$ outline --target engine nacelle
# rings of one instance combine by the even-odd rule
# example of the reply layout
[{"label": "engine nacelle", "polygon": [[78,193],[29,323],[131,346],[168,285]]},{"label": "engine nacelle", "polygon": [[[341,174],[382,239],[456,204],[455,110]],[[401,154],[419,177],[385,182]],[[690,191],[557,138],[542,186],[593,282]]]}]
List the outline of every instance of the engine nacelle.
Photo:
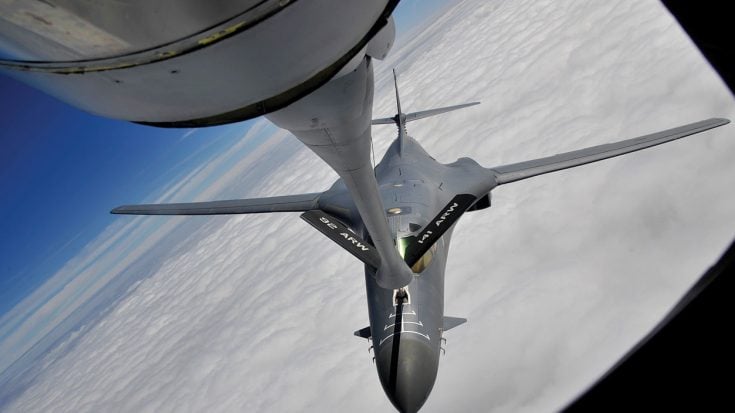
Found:
[{"label": "engine nacelle", "polygon": [[198,0],[107,2],[92,2],[80,0],[56,0],[53,4],[28,0],[0,2],[0,52],[18,59],[0,61],[0,70],[83,110],[107,117],[166,127],[190,127],[222,124],[253,118],[282,108],[317,89],[338,74],[351,72],[367,55],[383,57],[392,43],[392,24],[387,24],[398,0],[333,0],[311,1],[256,0],[202,2]]}]

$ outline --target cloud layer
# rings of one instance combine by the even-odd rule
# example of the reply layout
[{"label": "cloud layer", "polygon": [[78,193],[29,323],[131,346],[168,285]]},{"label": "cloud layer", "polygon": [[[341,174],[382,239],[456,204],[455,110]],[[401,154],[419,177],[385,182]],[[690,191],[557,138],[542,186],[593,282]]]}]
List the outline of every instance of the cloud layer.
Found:
[{"label": "cloud layer", "polygon": [[[560,408],[584,388],[648,331],[726,246],[735,232],[735,197],[727,190],[735,176],[733,126],[631,155],[498,188],[491,209],[466,215],[456,228],[447,271],[446,313],[470,318],[468,323],[448,333],[447,355],[441,361],[437,383],[423,411],[548,411]],[[9,411],[388,411],[392,408],[382,392],[365,342],[352,336],[352,331],[368,325],[362,271],[356,261],[291,214],[213,218],[177,246],[178,254],[167,259],[71,348],[56,357],[26,392],[9,407]],[[659,2],[621,1],[464,1],[451,9],[376,67],[375,117],[390,116],[395,112],[389,68],[398,66],[403,110],[412,111],[481,99],[480,106],[410,124],[408,132],[441,162],[468,155],[488,167],[632,137],[709,117],[735,115],[732,98]],[[238,163],[207,197],[230,185],[260,196],[325,190],[336,177],[318,159],[291,139],[272,142],[247,165]],[[394,137],[393,127],[374,128],[376,153],[380,155]],[[284,163],[274,154],[280,151],[294,155]]]}]

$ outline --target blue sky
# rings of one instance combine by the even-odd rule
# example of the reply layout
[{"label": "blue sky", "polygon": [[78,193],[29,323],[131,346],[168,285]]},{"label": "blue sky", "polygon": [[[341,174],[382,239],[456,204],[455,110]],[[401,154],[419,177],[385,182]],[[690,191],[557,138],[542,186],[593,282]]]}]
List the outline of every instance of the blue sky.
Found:
[{"label": "blue sky", "polygon": [[[419,23],[431,16],[443,7],[456,3],[457,0],[402,0],[399,4],[396,11],[393,16],[399,29],[409,29],[414,27]],[[402,36],[397,34],[397,41],[401,42]]]},{"label": "blue sky", "polygon": [[0,192],[0,231],[3,235],[0,247],[0,314],[4,313],[33,290],[116,218],[107,212],[115,205],[144,199],[200,163],[205,158],[220,149],[219,144],[227,140],[227,130],[248,128],[248,124],[205,129],[193,134],[187,129],[159,129],[103,118],[85,113],[5,76],[0,76],[0,110]]}]

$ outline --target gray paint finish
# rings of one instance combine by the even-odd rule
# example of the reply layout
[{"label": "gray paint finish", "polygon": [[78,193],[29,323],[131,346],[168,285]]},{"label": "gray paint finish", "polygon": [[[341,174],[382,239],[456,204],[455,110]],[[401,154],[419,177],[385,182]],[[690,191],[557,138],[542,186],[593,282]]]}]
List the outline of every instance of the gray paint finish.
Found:
[{"label": "gray paint finish", "polygon": [[[408,135],[406,122],[470,106],[474,103],[408,114],[402,113],[396,84],[397,115],[372,121],[373,79],[372,57],[366,52],[361,59],[354,59],[330,82],[298,101],[266,117],[275,124],[288,130],[331,167],[341,178],[322,194],[293,195],[282,197],[168,206],[120,207],[114,213],[168,213],[210,210],[217,214],[242,208],[243,213],[289,211],[306,211],[302,218],[365,263],[365,279],[370,325],[355,334],[372,340],[377,372],[385,393],[399,412],[416,412],[426,402],[436,380],[443,333],[466,320],[444,317],[444,277],[454,223],[466,211],[488,208],[491,189],[499,185],[620,155],[663,143],[728,123],[725,119],[711,119],[636,138],[529,161],[485,169],[469,157],[447,164],[439,163]],[[370,161],[372,124],[388,124],[390,119],[398,127],[398,135],[375,168]],[[428,249],[415,246],[426,241]]]}]

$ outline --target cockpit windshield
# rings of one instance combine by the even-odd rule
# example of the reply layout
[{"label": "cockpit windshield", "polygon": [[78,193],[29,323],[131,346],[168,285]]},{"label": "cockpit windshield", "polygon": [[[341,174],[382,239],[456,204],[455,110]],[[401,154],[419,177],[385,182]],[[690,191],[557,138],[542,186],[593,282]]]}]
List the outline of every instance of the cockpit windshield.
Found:
[{"label": "cockpit windshield", "polygon": [[[437,244],[435,242],[431,247],[422,257],[418,259],[414,265],[411,268],[412,272],[417,274],[421,273],[429,266],[433,259],[434,254],[437,248]],[[415,236],[399,236],[397,243],[397,247],[400,255],[403,259],[405,257],[405,253],[408,246],[411,241],[415,241]]]}]

